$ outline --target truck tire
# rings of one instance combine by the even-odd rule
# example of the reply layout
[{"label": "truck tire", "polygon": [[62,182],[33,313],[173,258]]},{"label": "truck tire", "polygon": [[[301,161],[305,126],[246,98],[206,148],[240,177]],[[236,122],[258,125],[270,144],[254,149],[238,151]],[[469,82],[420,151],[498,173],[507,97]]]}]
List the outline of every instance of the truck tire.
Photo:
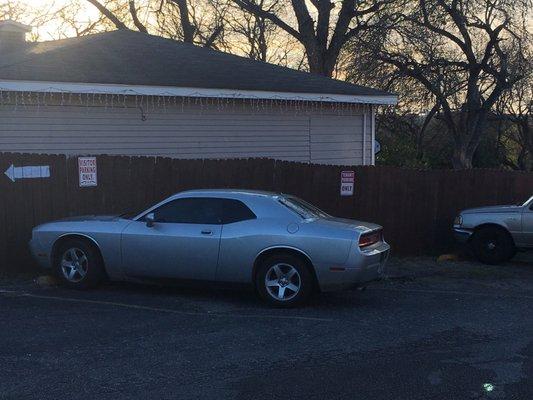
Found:
[{"label": "truck tire", "polygon": [[511,259],[516,253],[514,242],[509,233],[502,228],[492,227],[484,227],[474,232],[471,242],[471,247],[473,252],[477,259],[483,263],[493,265],[503,263]]}]

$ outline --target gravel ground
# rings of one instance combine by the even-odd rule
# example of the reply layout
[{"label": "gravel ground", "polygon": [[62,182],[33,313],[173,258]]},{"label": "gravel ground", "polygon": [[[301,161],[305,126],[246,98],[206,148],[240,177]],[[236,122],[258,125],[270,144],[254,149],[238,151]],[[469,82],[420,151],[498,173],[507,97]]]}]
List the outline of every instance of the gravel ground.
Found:
[{"label": "gravel ground", "polygon": [[469,261],[438,261],[428,258],[392,259],[389,264],[389,278],[362,290],[317,295],[307,307],[289,310],[270,309],[259,302],[251,292],[231,290],[168,288],[123,284],[107,284],[94,291],[78,292],[56,287],[39,287],[28,277],[0,280],[0,399],[7,399],[227,399],[447,399],[533,399],[533,261],[527,255],[503,266],[489,267]]}]

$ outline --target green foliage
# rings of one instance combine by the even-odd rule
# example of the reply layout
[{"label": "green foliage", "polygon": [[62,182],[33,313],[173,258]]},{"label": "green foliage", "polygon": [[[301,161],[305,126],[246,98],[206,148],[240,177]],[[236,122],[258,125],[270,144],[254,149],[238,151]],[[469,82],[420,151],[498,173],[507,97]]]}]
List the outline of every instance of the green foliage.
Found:
[{"label": "green foliage", "polygon": [[[423,116],[401,115],[396,111],[378,115],[376,136],[381,145],[381,151],[376,158],[376,164],[404,167],[436,169],[445,168],[452,168],[450,160],[452,156],[454,145],[453,140],[446,129],[446,125],[437,117],[432,119],[421,138],[420,133],[423,122]],[[488,168],[522,170],[532,170],[532,164],[529,153],[524,152],[524,148],[520,141],[516,139],[518,127],[507,115],[502,116],[494,114],[489,119],[482,137],[473,159],[473,168]]]}]

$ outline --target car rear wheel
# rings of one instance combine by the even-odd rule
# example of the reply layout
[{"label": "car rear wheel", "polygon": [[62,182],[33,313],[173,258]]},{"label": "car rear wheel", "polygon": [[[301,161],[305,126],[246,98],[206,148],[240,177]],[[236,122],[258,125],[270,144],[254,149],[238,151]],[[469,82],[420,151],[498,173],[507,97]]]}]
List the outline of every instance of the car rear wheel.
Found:
[{"label": "car rear wheel", "polygon": [[94,287],[99,284],[105,275],[102,259],[97,249],[83,240],[77,239],[70,239],[61,244],[56,251],[55,264],[55,270],[56,274],[65,286],[77,289],[85,289]]},{"label": "car rear wheel", "polygon": [[313,286],[313,281],[311,273],[304,262],[300,258],[290,255],[277,255],[268,258],[260,265],[256,275],[256,287],[259,294],[263,300],[272,305],[278,307],[292,307],[303,304],[309,297],[312,292]]},{"label": "car rear wheel", "polygon": [[486,227],[475,232],[472,238],[471,245],[473,251],[478,260],[486,264],[498,264],[510,260],[515,255],[516,251],[514,243],[508,232],[498,228],[492,227]]}]

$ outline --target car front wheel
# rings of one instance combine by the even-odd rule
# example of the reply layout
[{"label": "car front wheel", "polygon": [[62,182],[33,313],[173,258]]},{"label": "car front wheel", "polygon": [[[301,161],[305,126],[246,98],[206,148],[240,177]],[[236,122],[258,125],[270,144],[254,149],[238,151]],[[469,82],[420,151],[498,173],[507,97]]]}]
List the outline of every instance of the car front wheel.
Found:
[{"label": "car front wheel", "polygon": [[83,240],[77,239],[70,239],[61,244],[56,252],[55,263],[55,273],[65,286],[76,289],[85,289],[95,287],[103,278],[105,274],[102,259],[97,249]]},{"label": "car front wheel", "polygon": [[474,233],[471,242],[472,249],[477,259],[486,264],[499,264],[509,260],[514,256],[516,251],[514,243],[508,232],[498,228],[492,227],[485,227]]},{"label": "car front wheel", "polygon": [[256,287],[261,298],[270,304],[277,307],[291,307],[302,304],[309,298],[313,288],[313,281],[311,273],[306,265],[300,258],[290,255],[277,255],[268,258],[260,265],[256,275]]}]

